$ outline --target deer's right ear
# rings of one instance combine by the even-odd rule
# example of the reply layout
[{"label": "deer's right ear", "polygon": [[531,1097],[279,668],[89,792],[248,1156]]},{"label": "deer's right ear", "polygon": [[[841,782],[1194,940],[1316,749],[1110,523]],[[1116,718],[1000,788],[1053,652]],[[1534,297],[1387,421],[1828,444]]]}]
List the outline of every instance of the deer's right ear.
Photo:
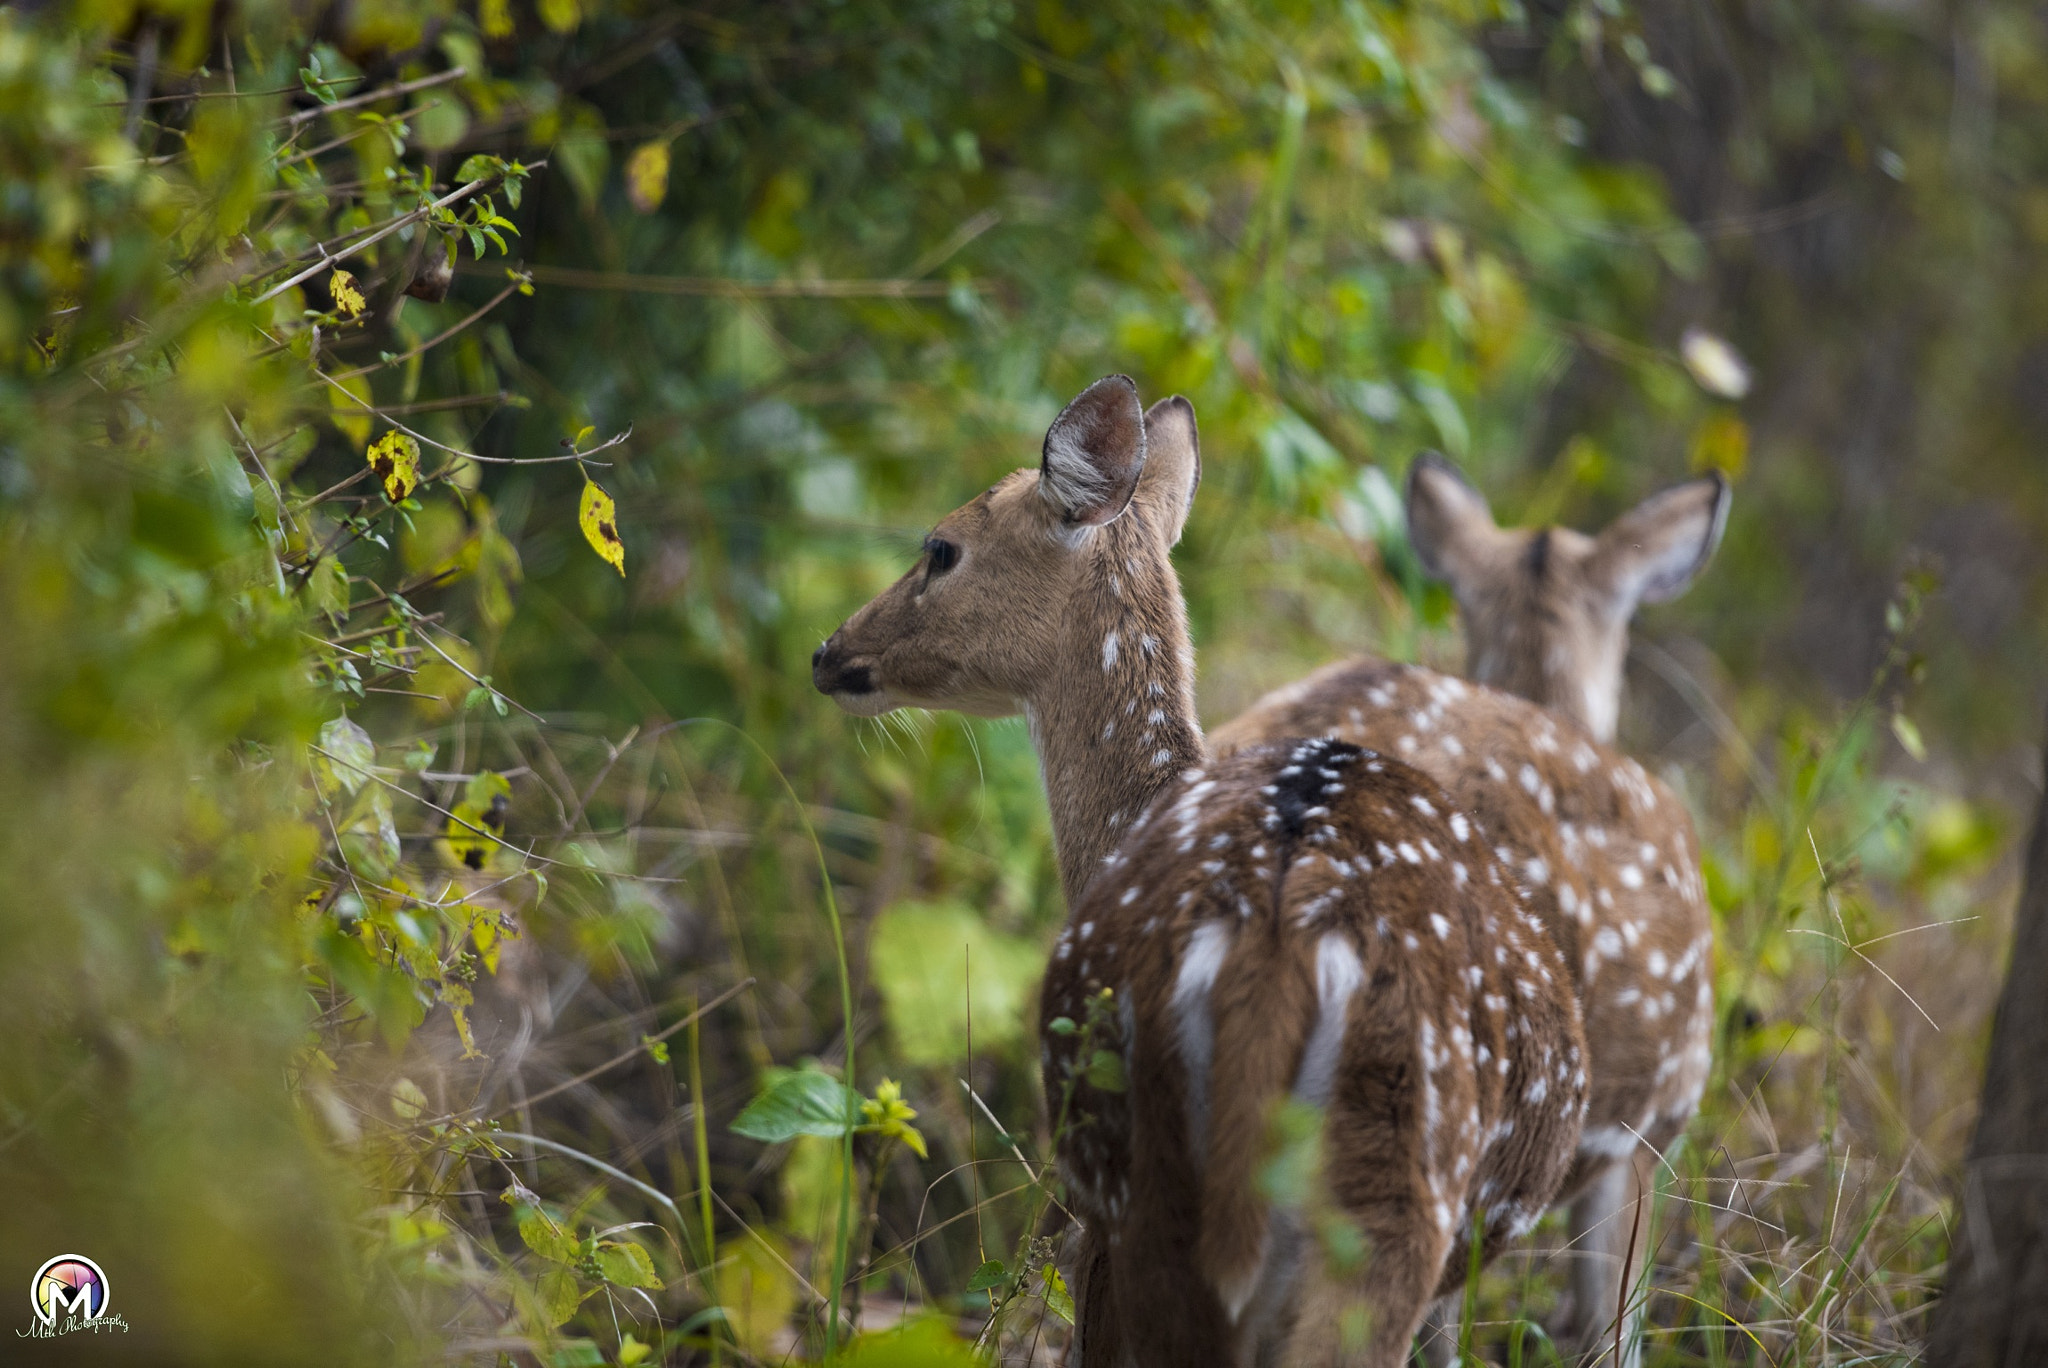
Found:
[{"label": "deer's right ear", "polygon": [[1469,484],[1453,464],[1435,452],[1423,452],[1413,461],[1407,477],[1406,512],[1409,540],[1425,572],[1434,578],[1457,583],[1496,527],[1485,498]]},{"label": "deer's right ear", "polygon": [[1063,410],[1046,433],[1038,492],[1068,523],[1079,526],[1102,526],[1122,515],[1136,492],[1147,456],[1144,418],[1135,383],[1125,375],[1111,375],[1094,383]]},{"label": "deer's right ear", "polygon": [[1156,402],[1145,414],[1146,460],[1142,482],[1145,508],[1157,511],[1169,547],[1176,545],[1185,526],[1201,476],[1199,437],[1194,408],[1186,398],[1176,395]]},{"label": "deer's right ear", "polygon": [[1638,604],[1662,602],[1678,595],[1710,560],[1723,534],[1732,492],[1726,477],[1717,471],[1652,495],[1600,533],[1589,570],[1613,597],[1618,613],[1632,613]]}]

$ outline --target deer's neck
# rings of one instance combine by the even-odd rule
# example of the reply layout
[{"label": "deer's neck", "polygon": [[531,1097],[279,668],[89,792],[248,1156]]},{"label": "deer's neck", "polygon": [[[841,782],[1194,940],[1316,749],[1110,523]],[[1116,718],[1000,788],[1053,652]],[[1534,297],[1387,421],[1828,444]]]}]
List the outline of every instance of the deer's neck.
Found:
[{"label": "deer's neck", "polygon": [[1070,606],[1075,628],[1067,633],[1066,657],[1055,663],[1027,710],[1047,792],[1064,891],[1070,910],[1126,832],[1182,770],[1205,760],[1204,745],[1194,708],[1192,655],[1177,577],[1160,553],[1123,555],[1113,544],[1096,558],[1095,572]]}]

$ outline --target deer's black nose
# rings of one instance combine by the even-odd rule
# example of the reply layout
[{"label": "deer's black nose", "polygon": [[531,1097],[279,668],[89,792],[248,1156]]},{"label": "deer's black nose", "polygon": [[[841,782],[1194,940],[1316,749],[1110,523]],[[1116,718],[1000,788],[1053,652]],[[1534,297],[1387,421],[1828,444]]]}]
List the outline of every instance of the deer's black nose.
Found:
[{"label": "deer's black nose", "polygon": [[834,650],[838,638],[837,633],[814,653],[812,660],[813,683],[820,692],[830,694],[862,694],[874,692],[877,687],[870,669],[866,664],[850,664],[842,651]]}]

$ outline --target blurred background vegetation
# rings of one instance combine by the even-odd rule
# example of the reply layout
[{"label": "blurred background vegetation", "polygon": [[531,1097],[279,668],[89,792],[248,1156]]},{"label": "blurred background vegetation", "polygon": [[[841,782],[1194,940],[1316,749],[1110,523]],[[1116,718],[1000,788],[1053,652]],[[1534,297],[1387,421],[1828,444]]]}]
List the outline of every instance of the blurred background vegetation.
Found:
[{"label": "blurred background vegetation", "polygon": [[[1205,484],[1180,553],[1211,722],[1330,657],[1363,649],[1458,668],[1453,608],[1406,549],[1395,490],[1417,449],[1447,450],[1510,520],[1594,526],[1652,489],[1712,464],[1737,481],[1727,543],[1698,588],[1640,623],[1622,735],[1694,804],[1719,923],[1722,1047],[1714,1087],[1660,1199],[1652,1364],[1909,1361],[1941,1269],[2048,697],[2048,28],[2019,0],[1078,3],[1050,0],[234,5],[104,2],[0,9],[0,1177],[5,1277],[67,1251],[99,1260],[129,1331],[23,1343],[23,1361],[617,1364],[781,1361],[858,1341],[854,1362],[1047,1361],[1067,1308],[1034,1225],[1047,1200],[1029,1002],[1060,905],[1042,796],[1022,724],[844,718],[809,688],[810,648],[907,565],[926,524],[1020,464],[1066,397],[1110,370],[1194,399],[1204,431]],[[1539,1323],[1559,1286],[1555,1262],[1523,1253],[1488,1275],[1474,1350],[1496,1362],[1549,1362]]]}]

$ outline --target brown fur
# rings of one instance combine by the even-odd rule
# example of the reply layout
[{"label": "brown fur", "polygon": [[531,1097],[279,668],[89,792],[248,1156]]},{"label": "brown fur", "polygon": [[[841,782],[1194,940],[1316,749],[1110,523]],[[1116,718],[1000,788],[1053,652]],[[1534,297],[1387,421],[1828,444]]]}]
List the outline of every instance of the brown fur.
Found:
[{"label": "brown fur", "polygon": [[1719,542],[1729,506],[1729,485],[1718,472],[1659,492],[1591,538],[1568,528],[1499,528],[1485,501],[1450,463],[1427,452],[1412,464],[1406,503],[1411,543],[1429,573],[1450,583],[1459,605],[1468,640],[1467,673],[1471,678],[1532,700],[1577,722],[1598,740],[1613,740],[1630,619],[1637,606],[1674,597],[1702,569]]},{"label": "brown fur", "polygon": [[1660,1151],[1684,1129],[1695,1109],[1709,1069],[1712,1031],[1711,928],[1690,816],[1675,794],[1635,763],[1525,700],[1416,667],[1363,658],[1333,664],[1268,696],[1208,738],[1218,756],[1283,737],[1323,734],[1383,751],[1424,769],[1477,823],[1563,951],[1582,1001],[1591,1059],[1592,1087],[1583,1155],[1567,1191],[1634,1147],[1633,1131]]},{"label": "brown fur", "polygon": [[1727,513],[1727,485],[1718,474],[1657,494],[1595,538],[1565,529],[1500,529],[1480,495],[1445,461],[1425,454],[1409,472],[1410,539],[1430,572],[1451,580],[1465,621],[1472,674],[1498,687],[1474,687],[1432,671],[1365,658],[1336,663],[1266,696],[1209,739],[1218,756],[1288,736],[1325,735],[1382,750],[1425,769],[1476,820],[1567,957],[1581,1001],[1593,1082],[1581,1148],[1564,1192],[1582,1194],[1574,1214],[1575,1294],[1563,1335],[1583,1346],[1609,1324],[1628,1274],[1621,1266],[1634,1224],[1639,1244],[1651,1163],[1689,1124],[1710,1070],[1713,1027],[1711,927],[1690,816],[1668,788],[1602,742],[1614,731],[1630,615],[1636,604],[1677,594],[1711,555]]},{"label": "brown fur", "polygon": [[[1056,947],[1043,994],[1044,1018],[1086,1022],[1090,1002],[1108,988],[1115,1021],[1108,1040],[1047,1033],[1046,1090],[1057,1100],[1087,1062],[1081,1047],[1119,1050],[1130,1086],[1118,1093],[1076,1083],[1062,1162],[1076,1211],[1106,1245],[1110,1279],[1132,1308],[1120,1339],[1133,1358],[1149,1363],[1336,1362],[1399,1363],[1430,1298],[1463,1284],[1475,1213],[1483,1229],[1482,1261],[1525,1231],[1551,1199],[1567,1167],[1586,1082],[1565,963],[1473,828],[1459,841],[1443,791],[1412,768],[1347,744],[1294,742],[1253,749],[1188,772],[1161,796],[1084,896]],[[1271,1153],[1267,1117],[1290,1092],[1324,1103],[1320,1197],[1367,1238],[1372,1256],[1360,1268],[1329,1267],[1310,1211],[1275,1210],[1260,1192],[1259,1172]],[[1370,1333],[1347,1351],[1331,1315],[1298,1316],[1302,1296],[1365,1307]],[[1342,1011],[1326,1088],[1307,1075],[1323,1011]],[[1200,935],[1222,938],[1210,991],[1182,1000]],[[1356,969],[1356,989],[1325,999],[1318,990],[1324,963]],[[1190,1016],[1212,1032],[1208,1051],[1187,1048]],[[1203,1286],[1222,1303],[1188,1306],[1188,1286]]]},{"label": "brown fur", "polygon": [[[1206,768],[1192,703],[1192,660],[1170,555],[1200,474],[1192,408],[1176,398],[1140,414],[1131,383],[1115,376],[1085,391],[1049,431],[1042,470],[1017,473],[939,524],[921,566],[850,619],[814,657],[814,681],[850,711],[869,715],[906,705],[1028,715],[1040,756],[1071,913],[1044,990],[1045,1017],[1086,1023],[1096,1002],[1102,1032],[1047,1035],[1046,1087],[1055,1108],[1098,1047],[1121,1053],[1121,1090],[1078,1081],[1058,1152],[1085,1235],[1075,1264],[1079,1330],[1073,1363],[1116,1365],[1400,1363],[1430,1295],[1463,1279],[1467,1259],[1453,1252],[1477,1212],[1488,1256],[1548,1203],[1570,1162],[1584,1105],[1583,1042],[1567,964],[1491,851],[1435,784],[1407,765],[1329,741],[1253,750]],[[1260,1189],[1276,1106],[1296,1091],[1320,1108],[1318,1201],[1277,1205]],[[1369,1252],[1357,1266],[1324,1259],[1318,1203],[1365,1238]],[[1344,1307],[1370,1312],[1369,1336],[1346,1338]]]}]

